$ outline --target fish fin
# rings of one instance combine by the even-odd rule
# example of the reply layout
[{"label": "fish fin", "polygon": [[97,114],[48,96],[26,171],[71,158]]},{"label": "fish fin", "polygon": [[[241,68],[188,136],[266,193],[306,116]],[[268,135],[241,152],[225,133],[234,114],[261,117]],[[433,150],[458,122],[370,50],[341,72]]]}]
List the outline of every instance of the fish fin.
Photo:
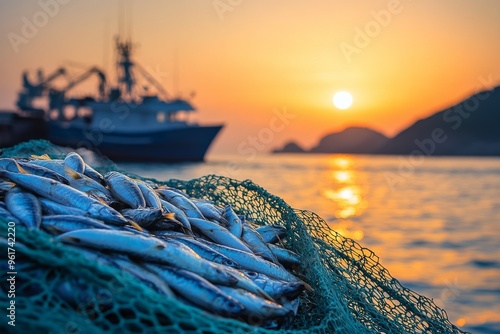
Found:
[{"label": "fish fin", "polygon": [[[185,227],[186,226],[181,225],[181,230],[182,228],[183,233],[189,236],[194,237],[194,235],[192,231]],[[180,222],[179,223],[180,225]]]},{"label": "fish fin", "polygon": [[65,235],[64,240],[67,240],[74,243],[79,243],[81,240],[78,238],[76,237],[66,236]]},{"label": "fish fin", "polygon": [[304,281],[301,280],[300,283],[302,283],[307,291],[312,292],[314,292],[314,290],[311,285],[310,285]]},{"label": "fish fin", "polygon": [[54,226],[44,226],[43,228],[48,231],[54,234],[59,234],[63,233],[63,231],[59,229]]},{"label": "fish fin", "polygon": [[99,196],[99,192],[95,190],[91,190],[86,193],[91,196],[102,204],[108,206],[108,204],[104,199]]},{"label": "fish fin", "polygon": [[162,216],[167,219],[170,220],[172,220],[177,221],[175,217],[175,213],[170,212],[168,213],[164,213]]},{"label": "fish fin", "polygon": [[267,293],[264,290],[260,289],[257,291],[259,296],[271,301],[275,303],[276,303],[278,302]]},{"label": "fish fin", "polygon": [[16,166],[21,174],[29,174],[25,169],[24,171],[24,167],[23,169],[15,159],[14,162]]},{"label": "fish fin", "polygon": [[138,224],[135,222],[131,220],[129,222],[133,227],[139,231],[143,232],[144,231],[142,227]]},{"label": "fish fin", "polygon": [[66,165],[65,164],[64,169],[66,174],[70,177],[75,180],[77,179],[81,179],[82,178],[80,174],[70,167]]},{"label": "fish fin", "polygon": [[53,160],[46,154],[44,154],[40,156],[35,155],[31,155],[31,158],[38,160]]}]

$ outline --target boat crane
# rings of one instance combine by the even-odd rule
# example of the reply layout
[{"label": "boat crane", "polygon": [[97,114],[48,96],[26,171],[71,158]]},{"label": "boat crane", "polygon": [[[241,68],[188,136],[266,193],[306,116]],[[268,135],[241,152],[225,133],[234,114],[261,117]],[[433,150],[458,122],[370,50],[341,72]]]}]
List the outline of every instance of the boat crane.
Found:
[{"label": "boat crane", "polygon": [[54,72],[50,75],[44,80],[41,70],[38,71],[38,83],[33,83],[29,80],[27,71],[23,72],[22,80],[23,82],[22,90],[19,92],[18,97],[16,104],[21,110],[26,111],[39,111],[40,109],[35,108],[33,105],[33,100],[38,97],[42,97],[49,87],[49,83],[61,76],[66,76],[67,79],[67,73],[65,67],[60,67]]}]

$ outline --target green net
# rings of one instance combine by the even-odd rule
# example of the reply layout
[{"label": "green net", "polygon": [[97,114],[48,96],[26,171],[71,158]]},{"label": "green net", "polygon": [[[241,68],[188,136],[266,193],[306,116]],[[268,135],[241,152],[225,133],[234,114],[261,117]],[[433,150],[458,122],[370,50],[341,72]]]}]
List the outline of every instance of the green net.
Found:
[{"label": "green net", "polygon": [[[183,190],[193,197],[209,199],[220,205],[230,204],[235,210],[259,224],[279,224],[286,227],[287,233],[284,245],[300,255],[302,263],[302,275],[314,290],[303,294],[298,314],[289,333],[464,333],[449,321],[445,311],[435,305],[433,301],[402,286],[380,263],[376,255],[353,240],[342,236],[329,228],[325,221],[312,212],[293,209],[282,200],[250,181],[239,181],[220,176],[209,175],[188,181],[177,180],[155,181]],[[9,326],[5,317],[2,326],[8,332],[23,333],[34,330],[38,333],[125,333],[130,332],[153,333],[267,333],[274,332],[234,320],[215,316],[165,297],[118,269],[90,262],[80,255],[77,249],[54,241],[50,235],[38,230],[28,230],[16,225],[16,242],[15,327]],[[67,152],[44,141],[32,141],[4,151],[2,156],[26,156],[46,153],[56,158]],[[7,293],[9,289],[7,268],[2,266],[2,310],[8,307]],[[117,168],[110,161],[100,159],[101,171]],[[3,238],[7,237],[8,224],[2,221],[0,230]],[[1,251],[7,254],[6,244]]]}]

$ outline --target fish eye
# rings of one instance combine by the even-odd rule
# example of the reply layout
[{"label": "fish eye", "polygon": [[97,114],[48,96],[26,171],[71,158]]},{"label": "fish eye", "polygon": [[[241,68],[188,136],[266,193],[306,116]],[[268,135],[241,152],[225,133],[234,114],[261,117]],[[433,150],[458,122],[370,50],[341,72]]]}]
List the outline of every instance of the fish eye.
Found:
[{"label": "fish eye", "polygon": [[223,298],[219,297],[217,297],[214,301],[214,305],[219,305],[223,304],[224,300]]},{"label": "fish eye", "polygon": [[240,308],[239,305],[233,302],[229,302],[228,304],[229,308],[234,309],[238,309]]}]

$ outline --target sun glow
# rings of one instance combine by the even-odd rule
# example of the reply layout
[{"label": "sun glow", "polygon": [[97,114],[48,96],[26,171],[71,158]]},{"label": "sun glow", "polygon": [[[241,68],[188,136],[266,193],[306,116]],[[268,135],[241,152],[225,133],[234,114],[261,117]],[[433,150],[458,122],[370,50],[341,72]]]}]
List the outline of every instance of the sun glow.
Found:
[{"label": "sun glow", "polygon": [[335,93],[333,97],[333,103],[336,108],[343,110],[347,109],[352,105],[353,101],[353,97],[349,92],[345,91],[340,91],[336,93]]}]

